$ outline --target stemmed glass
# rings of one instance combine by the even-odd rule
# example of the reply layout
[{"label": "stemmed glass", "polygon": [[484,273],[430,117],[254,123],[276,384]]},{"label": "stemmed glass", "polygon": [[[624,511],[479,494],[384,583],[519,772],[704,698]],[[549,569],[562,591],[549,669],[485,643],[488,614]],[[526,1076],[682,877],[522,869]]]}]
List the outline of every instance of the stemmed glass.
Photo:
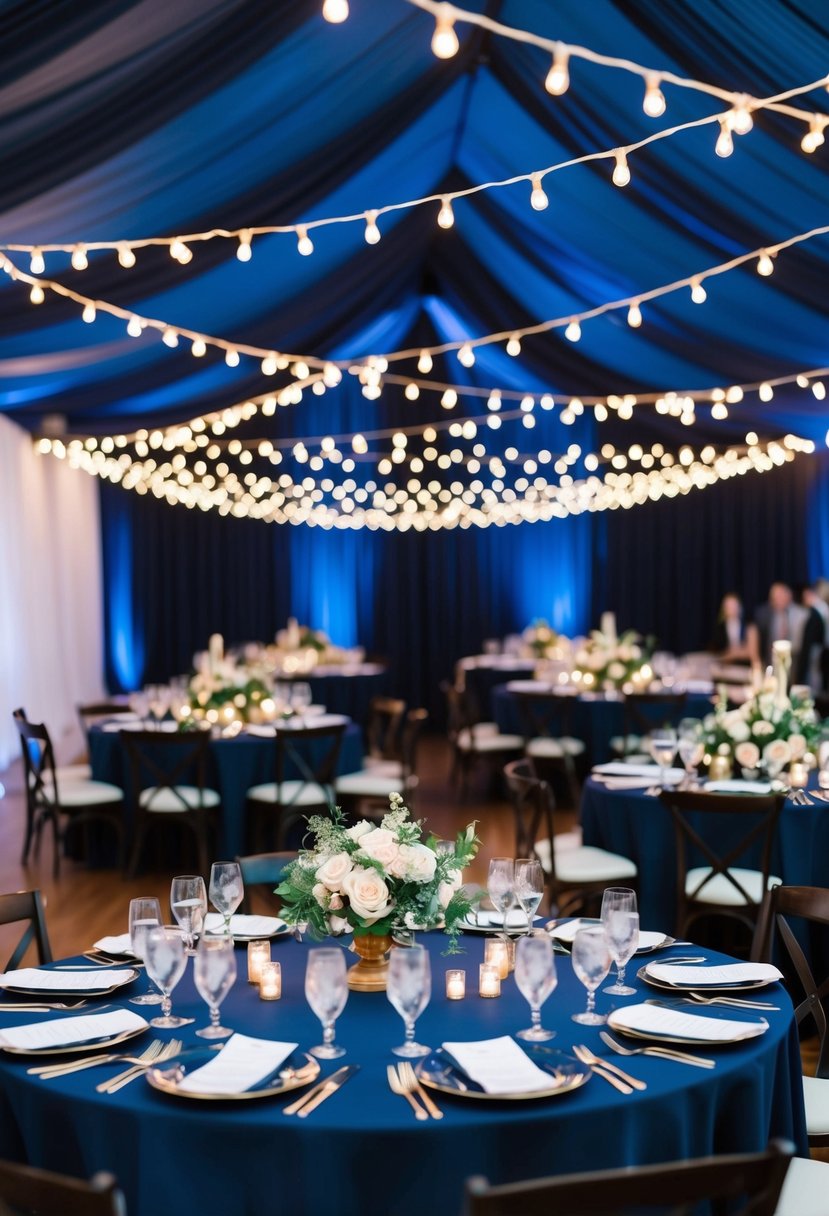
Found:
[{"label": "stemmed glass", "polygon": [[[310,1054],[322,1059],[335,1059],[345,1054],[345,1049],[334,1042],[336,1020],[344,1009],[348,995],[346,963],[343,951],[336,946],[310,949],[307,962],[305,980],[305,994],[310,1007],[321,1022],[323,1029],[323,1043],[310,1049]],[[406,955],[408,951],[402,950],[397,952]]]},{"label": "stemmed glass", "polygon": [[186,956],[195,956],[194,940],[196,935],[201,933],[207,908],[207,897],[203,877],[194,875],[182,875],[172,878],[170,899],[172,912],[184,935]]},{"label": "stemmed glass", "polygon": [[507,928],[507,914],[515,899],[515,864],[513,858],[496,857],[491,860],[489,864],[487,887],[488,895],[495,908],[502,913],[504,930]]},{"label": "stemmed glass", "polygon": [[163,997],[160,1017],[151,1018],[150,1025],[157,1028],[172,1029],[191,1023],[194,1019],[171,1015],[171,993],[183,976],[186,965],[186,956],[180,928],[171,926],[154,926],[147,931],[145,942],[145,962],[147,973],[161,990]]},{"label": "stemmed glass", "polygon": [[639,935],[639,919],[636,894],[631,888],[609,887],[603,893],[601,919],[612,960],[617,964],[617,974],[615,982],[603,990],[607,993],[622,996],[635,995],[635,989],[624,984],[626,966],[638,947]]},{"label": "stemmed glass", "polygon": [[169,710],[171,702],[171,691],[166,685],[155,685],[149,687],[149,710],[151,717],[155,720],[156,728],[159,729],[164,718]]},{"label": "stemmed glass", "polygon": [[704,736],[702,723],[699,719],[691,718],[685,718],[680,721],[678,729],[678,753],[684,767],[686,775],[683,784],[685,788],[692,788],[695,783],[697,768],[702,761],[705,753]]},{"label": "stemmed glass", "polygon": [[530,1004],[532,1026],[518,1031],[515,1037],[535,1042],[545,1041],[554,1037],[555,1031],[541,1028],[540,1008],[557,986],[557,976],[551,938],[545,933],[530,933],[519,939],[516,949],[515,978],[518,989]]},{"label": "stemmed glass", "polygon": [[648,742],[650,753],[660,769],[659,784],[662,789],[666,788],[668,771],[676,756],[678,742],[676,730],[672,727],[666,726],[654,730],[649,734]]},{"label": "stemmed glass", "polygon": [[514,894],[527,919],[527,934],[531,933],[533,918],[542,898],[544,890],[544,876],[541,864],[537,859],[522,859],[515,860],[514,873]]},{"label": "stemmed glass", "polygon": [[586,1011],[572,1015],[572,1020],[580,1024],[589,1025],[600,1025],[606,1022],[606,1017],[595,1012],[595,991],[610,971],[611,959],[603,926],[593,926],[581,929],[575,935],[572,948],[571,958],[573,969],[577,977],[587,989],[587,1002]]},{"label": "stemmed glass", "polygon": [[213,1039],[229,1037],[233,1031],[220,1025],[219,1006],[234,983],[237,973],[234,945],[232,938],[223,935],[214,937],[201,936],[194,963],[194,981],[198,993],[208,1005],[210,1012],[210,1025],[195,1032],[200,1037]]},{"label": "stemmed glass", "polygon": [[231,917],[241,903],[244,896],[244,886],[240,867],[237,862],[212,863],[209,885],[209,897],[213,905],[222,916],[224,921],[223,932],[229,935]]},{"label": "stemmed glass", "polygon": [[297,717],[298,723],[303,724],[305,713],[312,703],[313,699],[313,695],[311,687],[307,682],[298,682],[293,684],[291,692],[291,705]]},{"label": "stemmed glass", "polygon": [[[131,899],[129,907],[129,926],[130,946],[134,957],[144,960],[146,941],[149,930],[162,924],[159,899],[152,897],[138,897]],[[130,1003],[138,1005],[151,1005],[163,1003],[161,994],[148,988],[148,992],[129,998]]]},{"label": "stemmed glass", "polygon": [[429,954],[422,945],[415,945],[408,949],[393,950],[390,955],[387,982],[387,997],[405,1022],[405,1040],[403,1044],[392,1048],[392,1053],[405,1058],[414,1058],[428,1054],[431,1049],[414,1041],[415,1022],[429,1002],[431,994],[431,971]]}]

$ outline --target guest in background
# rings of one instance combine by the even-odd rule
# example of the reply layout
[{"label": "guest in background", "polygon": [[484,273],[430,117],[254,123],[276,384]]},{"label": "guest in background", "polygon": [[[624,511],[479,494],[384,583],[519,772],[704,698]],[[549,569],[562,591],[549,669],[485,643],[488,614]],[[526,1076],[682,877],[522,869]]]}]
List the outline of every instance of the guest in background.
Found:
[{"label": "guest in background", "polygon": [[825,687],[824,674],[825,658],[829,641],[829,605],[820,593],[822,583],[818,582],[814,586],[802,588],[800,600],[807,612],[800,649],[794,668],[793,683],[809,685],[814,695],[822,694]]},{"label": "guest in background", "polygon": [[807,609],[793,602],[792,590],[787,584],[775,583],[770,588],[767,602],[756,609],[754,621],[755,630],[750,634],[749,643],[752,648],[752,658],[766,666],[772,662],[772,646],[775,641],[786,640],[791,642],[793,669],[795,669],[808,613]]},{"label": "guest in background", "polygon": [[721,660],[728,662],[744,662],[749,660],[750,656],[747,640],[742,600],[734,592],[724,594],[719,610],[710,648]]}]

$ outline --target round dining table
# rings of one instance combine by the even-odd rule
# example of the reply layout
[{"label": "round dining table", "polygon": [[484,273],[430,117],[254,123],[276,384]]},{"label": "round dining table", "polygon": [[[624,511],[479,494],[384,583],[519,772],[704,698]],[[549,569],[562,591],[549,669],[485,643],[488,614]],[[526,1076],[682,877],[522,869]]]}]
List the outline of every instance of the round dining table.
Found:
[{"label": "round dining table", "polygon": [[[426,1209],[460,1213],[464,1178],[481,1173],[494,1182],[695,1157],[708,1154],[761,1150],[772,1136],[788,1137],[807,1154],[798,1040],[791,1003],[780,984],[762,993],[776,1008],[765,1013],[769,1027],[762,1036],[733,1045],[694,1050],[717,1061],[710,1070],[656,1058],[612,1056],[594,1028],[574,1024],[570,1015],[585,1004],[585,991],[573,974],[569,956],[556,956],[558,985],[543,1009],[543,1023],[557,1031],[552,1045],[566,1053],[579,1043],[609,1058],[646,1083],[646,1090],[624,1095],[595,1074],[580,1088],[552,1097],[504,1102],[433,1092],[444,1118],[417,1121],[407,1101],[389,1090],[386,1069],[396,1059],[390,1049],[403,1040],[403,1023],[383,993],[351,992],[335,1031],[346,1055],[321,1065],[323,1077],[345,1063],[360,1070],[304,1120],[282,1112],[298,1093],[252,1100],[200,1100],[157,1091],[142,1077],[116,1093],[96,1093],[96,1083],[114,1075],[124,1064],[103,1065],[50,1081],[28,1074],[32,1059],[0,1052],[0,1156],[84,1176],[103,1169],[113,1171],[125,1193],[130,1216],[252,1216],[278,1209],[299,1216],[421,1216]],[[443,934],[419,935],[432,957],[432,1000],[417,1022],[417,1040],[435,1047],[446,1041],[487,1039],[513,1033],[529,1023],[529,1008],[510,975],[496,1000],[477,996],[478,967],[483,958],[483,939],[466,934],[463,955],[447,958]],[[240,975],[221,1008],[222,1024],[249,1035],[298,1044],[304,1050],[321,1041],[321,1031],[303,996],[309,944],[286,937],[273,941],[272,954],[282,964],[282,1000],[265,1002],[247,981],[243,947],[236,949]],[[189,1048],[198,1043],[194,1031],[207,1022],[207,1011],[194,990],[191,964],[173,995],[174,1012],[196,1019],[178,1031],[149,1031],[134,1044],[175,1035]],[[450,1001],[445,998],[444,973],[449,966],[466,968],[466,999]],[[0,1012],[0,1029],[36,1020],[33,1014]],[[637,998],[612,998],[598,992],[600,1013]],[[148,983],[143,972],[119,1000]],[[655,994],[634,978],[640,998]]]}]

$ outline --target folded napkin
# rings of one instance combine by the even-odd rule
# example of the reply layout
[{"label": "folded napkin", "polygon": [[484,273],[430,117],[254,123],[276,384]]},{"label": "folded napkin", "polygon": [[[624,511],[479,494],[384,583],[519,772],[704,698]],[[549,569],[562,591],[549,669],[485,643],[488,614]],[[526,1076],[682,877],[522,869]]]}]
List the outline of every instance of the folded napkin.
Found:
[{"label": "folded napkin", "polygon": [[266,738],[274,738],[276,733],[276,729],[274,725],[269,723],[265,724],[250,723],[244,728],[247,734],[252,736]]},{"label": "folded napkin", "polygon": [[[621,762],[609,762],[593,767],[592,774],[601,774],[606,776],[625,777],[644,777],[650,782],[656,782],[660,780],[662,771],[658,765],[654,764],[627,763]],[[673,767],[667,770],[667,782],[672,783],[678,782],[685,774],[684,769]]]},{"label": "folded napkin", "polygon": [[58,1018],[6,1029],[0,1031],[0,1046],[26,1050],[35,1050],[89,1043],[144,1029],[148,1026],[146,1020],[131,1010],[119,1009],[111,1012]]},{"label": "folded napkin", "polygon": [[443,1042],[443,1049],[467,1076],[481,1086],[486,1093],[495,1094],[528,1093],[552,1089],[554,1082],[550,1075],[535,1065],[515,1040],[507,1035],[496,1039],[468,1042]]},{"label": "folded napkin", "polygon": [[[504,917],[500,911],[490,911],[478,909],[469,914],[468,924],[483,928],[504,928]],[[506,924],[506,928],[527,928],[527,919],[522,909],[514,908],[508,911]],[[542,918],[537,915],[533,917],[533,921],[537,921]]]},{"label": "folded napkin", "polygon": [[544,693],[552,691],[552,687],[549,682],[545,681],[525,679],[527,680],[513,680],[508,682],[506,686],[508,692],[513,693],[530,693],[539,692]]},{"label": "folded napkin", "polygon": [[146,729],[144,722],[140,720],[129,719],[125,720],[115,719],[102,724],[102,729],[104,732],[139,731]]},{"label": "folded napkin", "polygon": [[762,963],[738,963],[707,966],[701,965],[676,965],[653,962],[647,965],[647,974],[661,982],[686,988],[717,987],[760,981],[774,982],[783,978],[782,973],[774,965]]},{"label": "folded napkin", "polygon": [[763,1034],[768,1028],[768,1022],[763,1018],[756,1021],[737,1020],[684,1012],[652,1005],[640,1004],[613,1011],[607,1020],[612,1029],[621,1030],[627,1029],[658,1038],[669,1038],[699,1040],[713,1043],[749,1039]]},{"label": "folded napkin", "polygon": [[[260,915],[244,915],[238,914],[230,917],[230,931],[232,936],[247,937],[268,937],[280,931],[285,926],[285,922],[279,918]],[[210,913],[205,916],[204,926],[206,934],[217,934],[222,930],[224,922],[223,917],[216,913]]]},{"label": "folded napkin", "polygon": [[635,777],[610,777],[602,780],[601,783],[605,789],[612,791],[619,791],[639,789],[644,789],[651,783],[649,778]]},{"label": "folded napkin", "polygon": [[687,693],[706,695],[714,692],[714,685],[711,680],[693,679],[684,680],[684,687]]},{"label": "folded napkin", "polygon": [[[580,928],[595,927],[601,925],[601,921],[596,919],[582,918],[577,918],[556,926],[550,931],[553,938],[562,943],[571,944]],[[640,931],[637,951],[644,951],[654,949],[665,941],[665,934],[651,931]]]},{"label": "folded napkin", "polygon": [[124,934],[106,936],[93,943],[94,948],[108,955],[116,955],[121,954],[133,957],[131,942],[129,933],[122,933]]},{"label": "folded napkin", "polygon": [[772,788],[770,782],[755,781],[736,779],[730,779],[705,783],[705,792],[766,795],[770,793]]},{"label": "folded napkin", "polygon": [[177,1087],[181,1091],[197,1093],[224,1094],[233,1094],[245,1092],[278,1070],[282,1064],[297,1048],[298,1044],[259,1039],[236,1033],[227,1042],[219,1053],[206,1064],[185,1076]]},{"label": "folded napkin", "polygon": [[121,981],[126,981],[134,977],[135,973],[128,969],[64,970],[60,971],[35,968],[25,968],[0,974],[0,988],[50,991],[67,989],[90,992],[107,992]]}]

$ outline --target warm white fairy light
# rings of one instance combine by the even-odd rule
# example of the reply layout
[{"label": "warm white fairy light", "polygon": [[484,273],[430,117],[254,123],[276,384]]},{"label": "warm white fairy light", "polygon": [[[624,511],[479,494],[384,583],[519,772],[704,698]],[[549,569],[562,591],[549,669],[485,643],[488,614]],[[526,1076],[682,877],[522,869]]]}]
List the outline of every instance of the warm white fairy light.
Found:
[{"label": "warm white fairy light", "polygon": [[766,403],[772,400],[774,395],[774,391],[772,385],[766,382],[760,384],[758,391],[758,395],[761,401]]},{"label": "warm white fairy light", "polygon": [[171,348],[177,347],[179,342],[179,336],[176,330],[170,326],[164,329],[162,336],[162,340],[164,344]]},{"label": "warm white fairy light", "polygon": [[119,265],[123,268],[129,269],[135,266],[136,262],[136,256],[131,246],[125,242],[120,242],[117,247],[117,253]]},{"label": "warm white fairy light", "polygon": [[549,206],[549,199],[543,187],[541,175],[533,175],[531,180],[532,188],[530,202],[533,209],[537,211],[543,211]]},{"label": "warm white fairy light", "polygon": [[322,8],[322,15],[324,19],[330,23],[335,24],[344,22],[349,17],[349,5],[348,0],[324,0]]},{"label": "warm white fairy light", "polygon": [[31,249],[30,260],[30,272],[35,275],[44,273],[45,269],[45,262],[42,251],[36,246]]},{"label": "warm white fairy light", "polygon": [[204,340],[200,338],[193,339],[191,346],[191,353],[195,358],[203,357],[206,353],[207,348]]},{"label": "warm white fairy light", "polygon": [[565,329],[565,336],[568,341],[575,343],[579,341],[581,337],[581,327],[579,321],[573,318],[567,325]]},{"label": "warm white fairy light", "polygon": [[735,133],[742,135],[748,134],[752,129],[754,124],[751,111],[752,99],[742,94],[738,99],[731,113],[731,126]]},{"label": "warm white fairy light", "polygon": [[655,118],[660,117],[666,111],[666,103],[664,95],[661,89],[661,77],[656,73],[651,73],[646,78],[646,88],[643,103],[643,109],[646,115]]},{"label": "warm white fairy light", "polygon": [[438,225],[443,229],[450,229],[454,224],[454,213],[452,203],[450,196],[446,195],[441,198],[441,204],[437,219]]},{"label": "warm white fairy light", "polygon": [[561,43],[557,43],[553,55],[553,61],[545,80],[545,89],[551,96],[561,96],[568,90],[570,82],[569,69],[569,48]]},{"label": "warm white fairy light", "polygon": [[94,323],[96,319],[97,313],[94,303],[90,302],[84,306],[82,314],[82,319],[85,323],[90,324]]},{"label": "warm white fairy light", "polygon": [[85,249],[83,245],[78,245],[73,249],[70,260],[72,268],[79,271],[86,269],[88,266],[88,257]]},{"label": "warm white fairy light", "polygon": [[457,357],[462,366],[469,368],[473,366],[475,362],[475,354],[471,344],[465,342],[459,349],[457,353]]},{"label": "warm white fairy light", "polygon": [[438,59],[448,59],[456,55],[459,49],[459,41],[454,26],[454,18],[451,4],[446,3],[438,5],[435,12],[436,24],[431,43],[431,50]]},{"label": "warm white fairy light", "polygon": [[367,244],[372,245],[377,244],[381,238],[380,230],[377,224],[378,213],[375,209],[366,213],[366,225],[364,233],[364,238]]},{"label": "warm white fairy light", "polygon": [[814,381],[811,385],[811,390],[815,398],[821,401],[826,398],[826,388],[823,381]]},{"label": "warm white fairy light", "polygon": [[43,303],[45,299],[45,293],[43,289],[39,284],[35,283],[31,288],[29,297],[32,304],[39,305]]},{"label": "warm white fairy light", "polygon": [[225,362],[228,367],[238,367],[241,361],[241,358],[238,351],[230,347],[225,353]]},{"label": "warm white fairy light", "polygon": [[701,304],[705,302],[707,298],[707,293],[705,288],[699,278],[693,278],[690,283],[691,291],[691,299],[696,304]]},{"label": "warm white fairy light", "polygon": [[826,116],[818,114],[814,114],[809,121],[809,129],[804,135],[801,141],[801,149],[808,154],[814,153],[818,147],[822,145],[825,141],[824,131],[828,121]]},{"label": "warm white fairy light", "polygon": [[517,334],[513,334],[508,340],[506,344],[506,353],[511,357],[516,357],[520,355],[522,348],[520,338]]},{"label": "warm white fairy light", "polygon": [[169,247],[170,256],[176,261],[183,265],[187,264],[192,260],[193,256],[192,250],[180,238],[176,238]]},{"label": "warm white fairy light", "polygon": [[732,155],[734,148],[733,141],[729,119],[727,117],[720,120],[720,131],[715,146],[715,150],[717,157],[726,158]]},{"label": "warm white fairy light", "polygon": [[236,256],[238,260],[244,263],[249,262],[252,256],[252,235],[250,231],[246,229],[239,233],[239,242],[236,251]]},{"label": "warm white fairy light", "polygon": [[307,227],[303,225],[299,225],[296,230],[297,238],[297,249],[301,256],[310,256],[314,251],[314,247],[313,242],[308,234]]},{"label": "warm white fairy light", "polygon": [[763,250],[758,259],[756,269],[758,274],[764,277],[770,276],[774,270],[774,265],[770,251]]},{"label": "warm white fairy light", "polygon": [[631,180],[631,176],[626,154],[624,150],[618,149],[615,153],[615,162],[612,177],[613,184],[621,188],[627,186]]},{"label": "warm white fairy light", "polygon": [[639,328],[642,324],[642,315],[640,306],[638,302],[634,301],[629,307],[627,315],[627,324],[633,328]]},{"label": "warm white fairy light", "polygon": [[127,325],[127,332],[130,337],[140,337],[143,331],[143,328],[138,317],[131,317]]},{"label": "warm white fairy light", "polygon": [[433,364],[432,355],[426,350],[422,350],[419,356],[417,365],[418,371],[422,374],[427,374],[432,370]]}]

